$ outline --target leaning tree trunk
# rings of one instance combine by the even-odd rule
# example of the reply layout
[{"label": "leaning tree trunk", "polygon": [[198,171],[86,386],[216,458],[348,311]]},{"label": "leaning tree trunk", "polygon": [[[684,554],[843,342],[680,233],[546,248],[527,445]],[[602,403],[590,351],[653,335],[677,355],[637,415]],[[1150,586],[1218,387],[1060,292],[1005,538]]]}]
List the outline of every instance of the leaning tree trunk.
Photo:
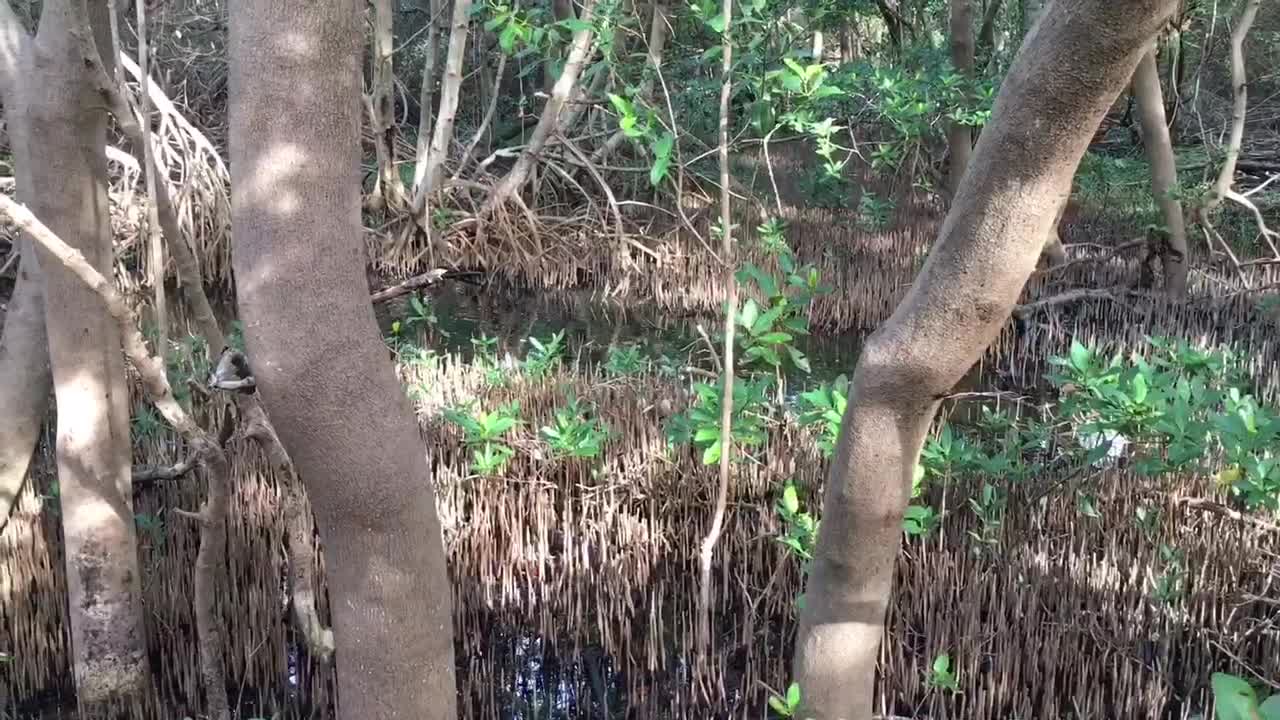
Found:
[{"label": "leaning tree trunk", "polygon": [[[17,282],[5,316],[4,332],[0,340],[0,407],[4,408],[4,420],[0,425],[0,531],[6,525],[14,504],[19,496],[48,410],[51,379],[45,325],[42,281],[33,258],[33,249],[25,242],[20,244],[23,256],[19,261]],[[19,199],[27,204],[33,200],[29,182],[19,180],[17,186]],[[22,121],[9,117],[8,124],[11,139],[16,138],[15,128]]]},{"label": "leaning tree trunk", "polygon": [[233,0],[229,6],[229,108],[233,203],[233,263],[247,349],[265,407],[309,494],[322,538],[332,600],[340,719],[452,718],[456,712],[450,584],[423,441],[379,335],[363,271],[360,183],[360,125],[361,5],[360,0],[335,0],[318,5],[302,0]]},{"label": "leaning tree trunk", "polygon": [[[93,292],[41,249],[29,255],[43,269],[45,320],[57,406],[57,458],[75,678],[81,717],[96,717],[148,702],[150,690],[131,493],[128,397],[120,333]],[[44,5],[37,36],[18,61],[22,71],[9,117],[18,120],[19,134],[14,150],[22,178],[29,180],[30,207],[56,233],[66,238],[108,279],[114,276],[105,151],[107,115],[85,68],[79,35],[90,27],[83,3],[73,0],[51,0]],[[92,20],[104,61],[115,63],[105,3],[94,3]]]},{"label": "leaning tree trunk", "polygon": [[[0,531],[4,528],[22,488],[49,406],[51,379],[44,314],[43,285],[32,247],[23,239],[14,245],[14,252],[20,253],[16,284],[6,312],[3,334],[0,338],[0,407],[5,409],[4,423],[0,423]],[[18,107],[22,101],[18,88],[27,69],[31,41],[7,2],[0,4],[0,100],[7,111]],[[28,164],[18,163],[15,168],[16,193],[20,202],[29,203],[36,197],[58,191],[50,187],[39,191],[33,188]],[[28,147],[26,114],[21,112],[7,112],[5,118],[11,148]]]},{"label": "leaning tree trunk", "polygon": [[[972,0],[949,0],[950,20],[950,48],[952,63],[956,71],[961,77],[965,92],[966,105],[971,95],[969,88],[974,79],[974,48]],[[947,182],[950,197],[955,198],[969,161],[972,150],[972,129],[967,125],[953,120],[948,131],[948,140],[950,155],[950,166]]]},{"label": "leaning tree trunk", "polygon": [[796,643],[794,669],[803,704],[796,716],[819,720],[870,720],[876,663],[914,468],[938,403],[994,340],[1035,265],[1061,198],[1068,192],[1074,172],[1107,109],[1126,85],[1144,51],[1175,4],[1174,0],[1077,0],[1046,12],[1027,38],[1001,88],[991,123],[980,136],[966,179],[945,220],[938,241],[907,296],[883,326],[867,340],[856,368],[837,452],[825,490],[823,515]]},{"label": "leaning tree trunk", "polygon": [[1176,194],[1178,183],[1176,161],[1165,114],[1163,98],[1156,59],[1156,51],[1153,45],[1138,64],[1132,83],[1138,109],[1144,147],[1150,164],[1152,193],[1164,220],[1165,247],[1151,248],[1152,252],[1158,251],[1163,270],[1165,292],[1172,297],[1179,298],[1185,296],[1187,277],[1187,239],[1182,205]]}]

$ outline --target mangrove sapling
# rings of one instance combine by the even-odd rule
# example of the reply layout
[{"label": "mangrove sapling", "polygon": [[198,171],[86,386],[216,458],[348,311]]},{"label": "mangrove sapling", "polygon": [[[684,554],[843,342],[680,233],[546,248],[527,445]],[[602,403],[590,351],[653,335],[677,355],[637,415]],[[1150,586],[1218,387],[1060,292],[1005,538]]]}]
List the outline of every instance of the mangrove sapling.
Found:
[{"label": "mangrove sapling", "polygon": [[[719,478],[711,524],[701,545],[699,598],[697,620],[697,646],[703,659],[710,650],[711,621],[710,612],[712,554],[722,532],[731,475],[735,389],[734,335],[738,288],[736,274],[730,271],[727,275],[721,384],[721,403],[718,436],[704,454],[704,462],[719,461]],[[723,0],[721,13],[717,17],[722,40],[722,52],[719,128],[720,211],[719,219],[722,243],[720,257],[727,268],[734,268],[734,252],[730,186],[729,137],[732,60],[733,49],[731,31],[733,0]],[[708,23],[715,29],[715,19]]]},{"label": "mangrove sapling", "polygon": [[547,443],[555,458],[595,458],[601,455],[604,443],[609,437],[609,430],[598,417],[591,417],[585,408],[581,406],[576,398],[570,397],[565,407],[555,410],[553,424],[541,427],[538,435]]}]

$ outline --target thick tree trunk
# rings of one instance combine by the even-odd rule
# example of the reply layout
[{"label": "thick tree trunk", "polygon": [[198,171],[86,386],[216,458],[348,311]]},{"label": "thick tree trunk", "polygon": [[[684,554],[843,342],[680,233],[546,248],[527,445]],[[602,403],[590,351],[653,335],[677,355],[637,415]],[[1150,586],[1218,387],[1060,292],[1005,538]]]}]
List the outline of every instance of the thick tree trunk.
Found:
[{"label": "thick tree trunk", "polygon": [[981,135],[968,174],[941,229],[939,240],[911,289],[889,320],[866,342],[856,368],[840,441],[826,488],[823,515],[796,644],[795,677],[801,688],[802,706],[797,716],[822,720],[868,720],[871,716],[876,662],[914,466],[940,400],[984,352],[1000,330],[1037,261],[1061,198],[1068,193],[1073,174],[1104,114],[1131,77],[1141,55],[1175,4],[1173,0],[1077,0],[1058,12],[1048,11],[1027,39],[1002,86],[990,124]]},{"label": "thick tree trunk", "polygon": [[299,0],[233,0],[229,7],[229,109],[233,184],[233,261],[246,344],[265,407],[309,494],[323,542],[332,604],[338,671],[339,718],[369,720],[453,718],[456,707],[450,587],[424,444],[378,332],[363,270],[359,175],[361,2],[343,0],[317,5]]},{"label": "thick tree trunk", "polygon": [[[950,0],[950,47],[952,64],[966,86],[966,98],[968,94],[967,88],[974,81],[974,49],[972,0]],[[948,133],[948,140],[950,155],[950,165],[947,184],[950,197],[955,197],[969,162],[973,140],[971,127],[952,120]]]},{"label": "thick tree trunk", "polygon": [[[41,249],[30,256],[39,262],[45,282],[45,317],[58,413],[57,456],[77,696],[82,717],[97,717],[117,708],[148,702],[150,686],[141,603],[130,476],[129,409],[120,334],[94,293]],[[114,277],[105,149],[107,115],[85,71],[80,41],[73,34],[88,26],[83,4],[70,0],[47,2],[17,92],[14,114],[26,117],[25,140],[14,145],[17,163],[31,179],[31,208],[57,234],[68,239],[106,278]],[[105,3],[91,5],[99,47],[111,48]],[[114,60],[114,49],[103,53],[103,61]]]},{"label": "thick tree trunk", "polygon": [[1150,166],[1152,192],[1162,214],[1166,231],[1167,247],[1160,249],[1166,293],[1175,298],[1182,298],[1186,293],[1187,270],[1187,237],[1181,202],[1174,194],[1178,187],[1176,161],[1167,124],[1154,46],[1143,57],[1136,70],[1132,85],[1138,108],[1144,146]]}]

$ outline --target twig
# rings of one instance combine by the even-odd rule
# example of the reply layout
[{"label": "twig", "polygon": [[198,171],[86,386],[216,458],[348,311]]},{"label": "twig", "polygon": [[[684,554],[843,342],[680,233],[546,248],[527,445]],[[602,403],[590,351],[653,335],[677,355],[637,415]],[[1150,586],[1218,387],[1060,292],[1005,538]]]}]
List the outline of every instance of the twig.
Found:
[{"label": "twig", "polygon": [[1091,299],[1100,299],[1115,302],[1122,302],[1122,295],[1135,296],[1140,296],[1144,294],[1138,292],[1120,289],[1075,289],[1017,306],[1012,311],[1013,316],[1017,318],[1025,318],[1037,311],[1045,308],[1068,303]]},{"label": "twig", "polygon": [[159,481],[174,480],[187,474],[196,466],[198,458],[194,455],[190,455],[184,460],[171,466],[148,466],[133,468],[132,477],[135,493],[139,488],[139,483],[154,483]]},{"label": "twig", "polygon": [[1235,521],[1244,523],[1265,531],[1275,533],[1280,533],[1280,525],[1258,518],[1247,515],[1216,502],[1207,499],[1182,496],[1175,499],[1177,503],[1191,508],[1209,512],[1226,517]]},{"label": "twig", "polygon": [[370,300],[375,304],[387,301],[416,291],[420,289],[434,285],[444,277],[448,270],[441,268],[436,268],[409,278],[400,283],[383,289],[372,294]]}]

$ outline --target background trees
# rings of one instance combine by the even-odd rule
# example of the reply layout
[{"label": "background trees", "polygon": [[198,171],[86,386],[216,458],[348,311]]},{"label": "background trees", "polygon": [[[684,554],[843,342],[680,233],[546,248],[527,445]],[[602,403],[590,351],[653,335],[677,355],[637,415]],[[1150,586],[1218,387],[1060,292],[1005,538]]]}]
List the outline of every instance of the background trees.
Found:
[{"label": "background trees", "polygon": [[[121,9],[121,47],[150,46],[151,92],[130,60],[117,87],[112,61],[52,20],[28,39],[29,7],[15,3],[3,39],[8,144],[19,198],[46,225],[110,280],[165,369],[159,384],[150,357],[124,364],[103,295],[15,239],[0,260],[6,315],[2,345],[0,468],[5,513],[0,658],[13,668],[5,685],[30,711],[69,661],[56,632],[90,603],[63,608],[58,533],[84,493],[63,485],[37,437],[49,397],[44,348],[53,347],[60,409],[76,383],[43,325],[89,345],[62,358],[102,377],[99,415],[131,395],[132,488],[113,485],[114,563],[135,561],[152,674],[167,711],[226,717],[248,695],[251,712],[332,712],[335,685],[343,716],[707,715],[852,711],[1000,718],[1065,708],[1134,714],[1207,709],[1215,670],[1266,679],[1274,670],[1272,532],[1280,474],[1271,456],[1277,242],[1270,79],[1255,58],[1270,51],[1266,7],[1181,5],[1162,27],[1150,2],[1064,56],[1050,41],[1088,19],[1092,3],[828,2],[595,3],[328,4],[322,8],[203,4]],[[40,111],[90,133],[46,156],[23,104],[62,91]],[[1144,658],[1104,700],[1092,668],[1052,665],[1085,652]],[[814,640],[852,616],[863,631],[834,658]],[[99,434],[122,446],[117,417],[59,416]],[[95,246],[58,216],[93,208]],[[38,305],[45,282],[60,282],[81,304]],[[65,181],[63,155],[92,168],[95,182]],[[75,4],[46,16],[87,28],[91,13]],[[1021,663],[1020,646],[1060,648],[1053,658]],[[1001,647],[973,629],[998,627]],[[168,253],[149,240],[158,223]]]}]

